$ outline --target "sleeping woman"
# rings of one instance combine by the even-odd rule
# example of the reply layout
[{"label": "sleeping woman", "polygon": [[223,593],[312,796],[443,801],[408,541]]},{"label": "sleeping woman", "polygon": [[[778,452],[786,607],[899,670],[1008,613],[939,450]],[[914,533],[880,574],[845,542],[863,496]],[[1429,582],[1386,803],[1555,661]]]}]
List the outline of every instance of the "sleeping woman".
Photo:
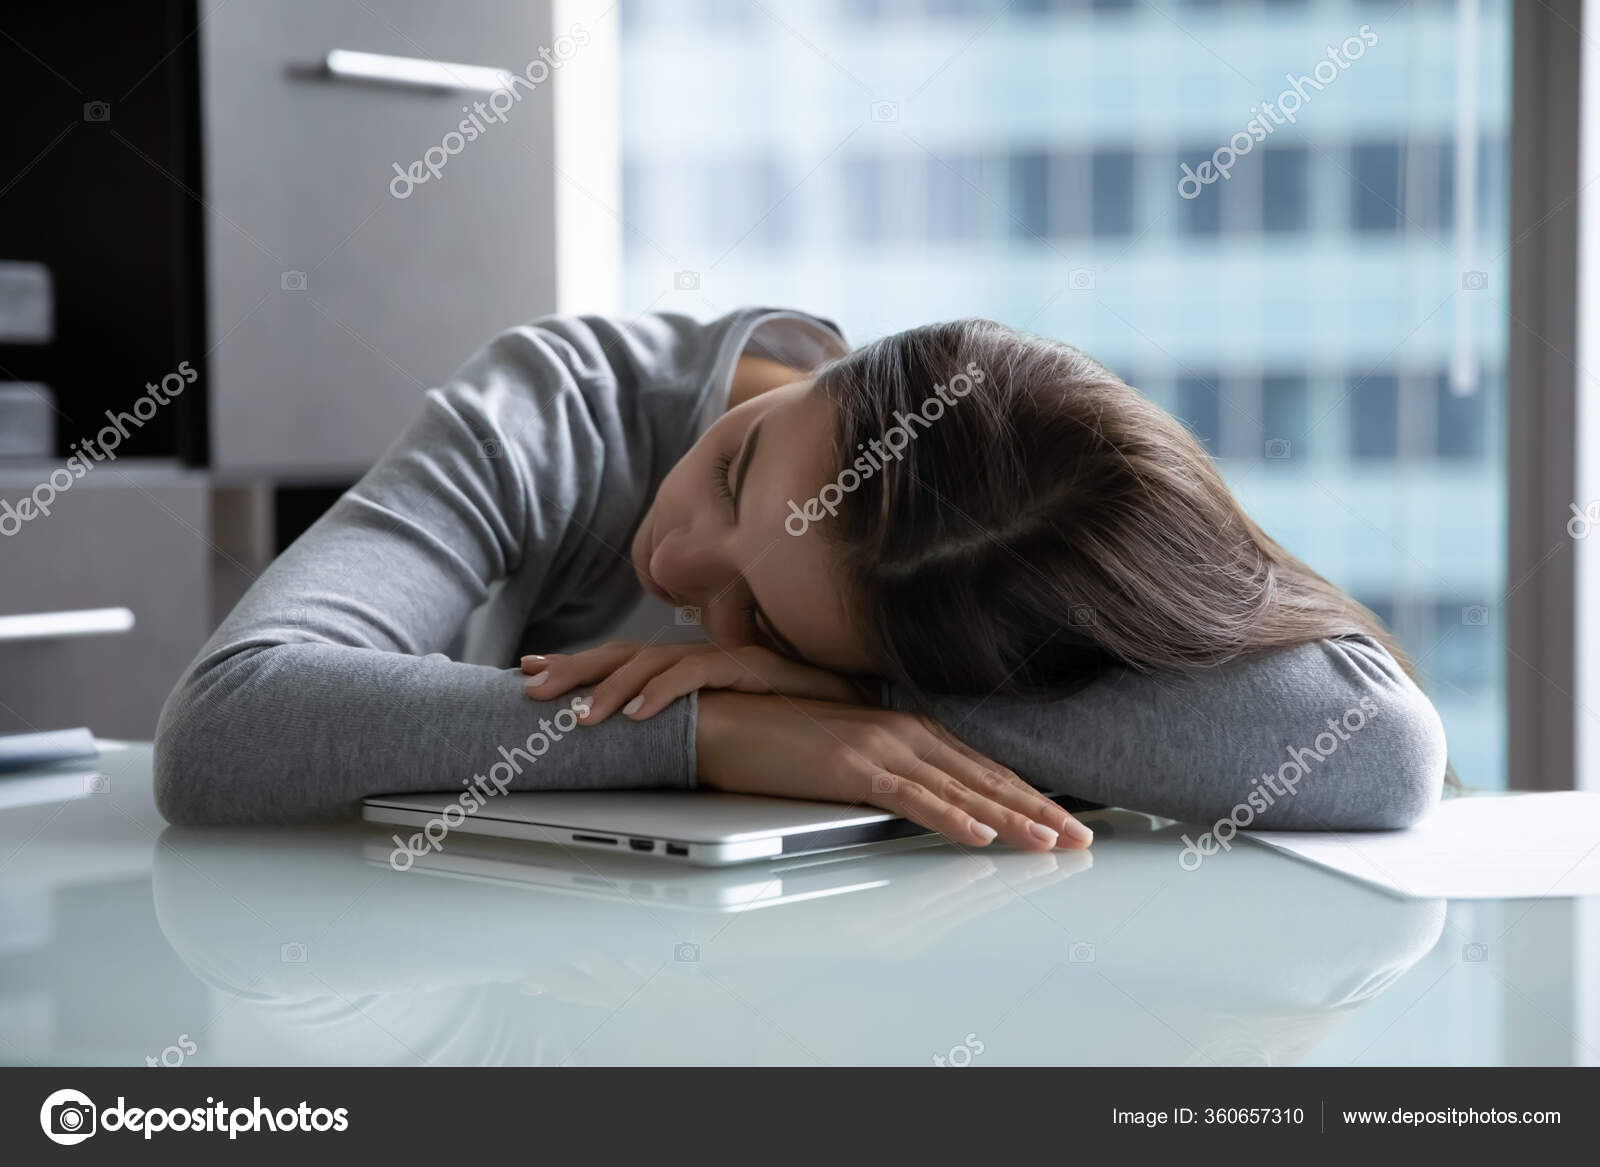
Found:
[{"label": "sleeping woman", "polygon": [[[1201,448],[1177,422],[1078,349],[979,319],[920,327],[850,350],[830,322],[794,311],[749,308],[705,324],[677,315],[545,318],[499,335],[423,401],[421,414],[378,464],[261,575],[180,680],[164,709],[155,746],[158,805],[173,823],[304,822],[354,814],[367,794],[456,790],[503,757],[519,759],[507,790],[698,788],[877,805],[970,846],[1087,847],[1092,832],[1041,791],[1188,820],[1278,829],[1377,829],[1407,826],[1437,802],[1448,766],[1441,722],[1376,618],[1268,538],[1241,510]],[[671,626],[698,622],[703,643],[595,643],[636,607],[645,592]],[[519,748],[538,730],[549,745],[535,759]]]}]

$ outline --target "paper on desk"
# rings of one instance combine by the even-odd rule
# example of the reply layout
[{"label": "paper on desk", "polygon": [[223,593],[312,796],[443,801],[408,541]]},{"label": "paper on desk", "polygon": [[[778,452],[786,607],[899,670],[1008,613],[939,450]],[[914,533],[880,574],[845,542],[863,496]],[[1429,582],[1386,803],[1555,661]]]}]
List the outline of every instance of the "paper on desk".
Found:
[{"label": "paper on desk", "polygon": [[1411,897],[1459,899],[1567,897],[1600,893],[1600,793],[1563,792],[1498,796],[1468,796],[1446,800],[1423,822],[1404,831],[1335,833],[1251,832],[1240,835],[1344,874]]},{"label": "paper on desk", "polygon": [[61,760],[97,756],[98,748],[90,731],[86,727],[54,731],[0,735],[0,774],[10,771],[30,768]]}]

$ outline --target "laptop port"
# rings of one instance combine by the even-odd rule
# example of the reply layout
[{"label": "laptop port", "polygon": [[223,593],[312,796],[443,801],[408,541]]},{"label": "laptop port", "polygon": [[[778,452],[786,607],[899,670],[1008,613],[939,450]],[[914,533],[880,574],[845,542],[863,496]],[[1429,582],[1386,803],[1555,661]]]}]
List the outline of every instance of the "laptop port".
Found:
[{"label": "laptop port", "polygon": [[588,843],[594,843],[610,845],[617,845],[618,839],[611,837],[607,837],[575,833],[571,836],[574,841]]},{"label": "laptop port", "polygon": [[648,839],[634,838],[630,838],[629,843],[631,850],[639,852],[652,852],[655,847],[655,841]]},{"label": "laptop port", "polygon": [[665,843],[665,850],[668,855],[679,856],[688,856],[689,852],[689,848],[685,845],[673,843]]}]

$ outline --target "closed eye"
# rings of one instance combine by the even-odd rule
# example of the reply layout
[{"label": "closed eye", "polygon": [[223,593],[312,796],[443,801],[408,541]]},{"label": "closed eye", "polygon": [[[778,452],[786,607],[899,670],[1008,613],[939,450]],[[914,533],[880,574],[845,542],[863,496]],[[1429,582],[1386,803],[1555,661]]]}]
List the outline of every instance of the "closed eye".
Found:
[{"label": "closed eye", "polygon": [[716,488],[718,494],[725,498],[733,499],[733,492],[729,480],[732,461],[732,455],[721,455],[716,459],[713,469],[713,477]]}]

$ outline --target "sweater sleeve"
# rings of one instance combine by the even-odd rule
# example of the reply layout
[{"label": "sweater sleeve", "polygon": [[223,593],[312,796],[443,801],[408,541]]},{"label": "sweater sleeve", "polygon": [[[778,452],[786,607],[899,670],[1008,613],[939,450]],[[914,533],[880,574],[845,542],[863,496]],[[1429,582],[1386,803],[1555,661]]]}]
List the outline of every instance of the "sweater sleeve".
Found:
[{"label": "sweater sleeve", "polygon": [[[1122,670],[1066,697],[1035,699],[1003,696],[937,699],[932,713],[955,736],[1044,790],[1190,822],[1210,823],[1230,817],[1240,826],[1265,829],[1348,830],[1400,828],[1414,823],[1439,801],[1447,765],[1444,731],[1432,705],[1383,647],[1364,637],[1324,640],[1191,675],[1152,675]],[[891,691],[890,704],[906,709],[905,695]]]},{"label": "sweater sleeve", "polygon": [[524,696],[518,671],[452,660],[468,617],[503,580],[532,616],[594,603],[595,579],[607,578],[621,613],[639,594],[626,553],[632,533],[661,476],[725,405],[728,378],[741,346],[773,316],[824,322],[752,308],[703,326],[684,317],[656,316],[628,322],[555,317],[503,333],[472,358],[447,387],[427,393],[421,415],[376,466],[265,571],[196,657],[167,701],[156,732],[155,777],[158,806],[172,823],[299,822],[352,814],[364,795],[457,789],[504,762],[514,770],[507,789],[693,786],[695,771],[693,696],[640,723],[621,718],[574,729],[569,699],[540,704]]}]

